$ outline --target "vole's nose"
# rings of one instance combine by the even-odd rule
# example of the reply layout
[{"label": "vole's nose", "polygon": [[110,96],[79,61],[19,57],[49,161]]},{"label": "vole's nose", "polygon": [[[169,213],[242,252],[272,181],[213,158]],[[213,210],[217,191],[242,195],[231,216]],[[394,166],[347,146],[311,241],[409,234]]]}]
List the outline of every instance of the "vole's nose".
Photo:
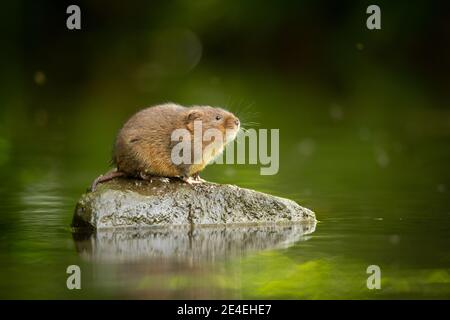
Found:
[{"label": "vole's nose", "polygon": [[239,119],[236,118],[234,121],[235,125],[238,126],[239,126],[240,122]]}]

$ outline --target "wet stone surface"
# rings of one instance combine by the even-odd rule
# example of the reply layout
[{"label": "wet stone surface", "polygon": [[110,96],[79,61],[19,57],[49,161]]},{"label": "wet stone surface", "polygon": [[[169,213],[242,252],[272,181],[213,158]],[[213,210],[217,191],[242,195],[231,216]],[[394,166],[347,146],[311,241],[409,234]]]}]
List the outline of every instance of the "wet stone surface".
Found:
[{"label": "wet stone surface", "polygon": [[95,229],[156,227],[171,226],[248,224],[316,223],[315,214],[310,210],[299,205],[294,201],[231,185],[224,185],[207,182],[190,185],[175,179],[155,178],[151,181],[145,181],[121,178],[99,185],[95,192],[88,192],[82,196],[76,206],[72,226],[76,229],[90,228]]}]

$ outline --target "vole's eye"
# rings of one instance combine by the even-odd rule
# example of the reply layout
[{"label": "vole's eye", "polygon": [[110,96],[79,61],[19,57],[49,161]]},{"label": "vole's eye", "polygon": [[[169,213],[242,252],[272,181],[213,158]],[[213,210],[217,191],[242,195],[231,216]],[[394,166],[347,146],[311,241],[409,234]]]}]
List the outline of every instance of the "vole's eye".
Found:
[{"label": "vole's eye", "polygon": [[215,119],[218,121],[222,119],[222,116],[218,115],[217,115]]}]

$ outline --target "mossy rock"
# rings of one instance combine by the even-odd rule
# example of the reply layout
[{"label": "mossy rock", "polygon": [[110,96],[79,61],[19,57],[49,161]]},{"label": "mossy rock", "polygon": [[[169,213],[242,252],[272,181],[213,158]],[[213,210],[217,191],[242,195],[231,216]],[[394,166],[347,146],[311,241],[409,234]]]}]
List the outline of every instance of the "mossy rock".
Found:
[{"label": "mossy rock", "polygon": [[133,227],[131,228],[194,225],[262,224],[261,223],[281,224],[286,223],[316,223],[315,214],[310,210],[299,205],[294,201],[231,185],[225,185],[206,182],[191,185],[176,179],[158,178],[147,181],[122,178],[118,178],[98,186],[96,191],[84,194],[77,204],[72,225],[76,229],[82,229],[86,228],[97,229]]}]

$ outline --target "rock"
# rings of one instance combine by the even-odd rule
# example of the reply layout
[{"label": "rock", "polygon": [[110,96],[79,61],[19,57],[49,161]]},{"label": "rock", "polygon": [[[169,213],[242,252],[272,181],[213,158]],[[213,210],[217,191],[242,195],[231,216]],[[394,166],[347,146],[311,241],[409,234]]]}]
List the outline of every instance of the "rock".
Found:
[{"label": "rock", "polygon": [[239,225],[219,226],[199,226],[193,227],[189,226],[148,228],[134,229],[122,228],[97,230],[97,232],[87,233],[73,233],[77,250],[81,257],[89,261],[112,262],[124,262],[146,260],[172,259],[178,261],[189,261],[189,263],[197,263],[212,262],[241,257],[247,254],[264,250],[283,248],[287,248],[299,241],[308,239],[307,235],[315,231],[315,223],[282,225],[280,224],[243,226]]},{"label": "rock", "polygon": [[76,229],[90,228],[95,229],[103,229],[107,228],[188,225],[252,224],[257,223],[290,223],[294,222],[311,223],[316,223],[315,214],[310,210],[302,207],[290,200],[231,185],[224,185],[207,182],[190,185],[177,179],[155,178],[151,181],[147,181],[119,178],[97,186],[97,191],[84,194],[78,202],[75,212],[72,225]]}]

